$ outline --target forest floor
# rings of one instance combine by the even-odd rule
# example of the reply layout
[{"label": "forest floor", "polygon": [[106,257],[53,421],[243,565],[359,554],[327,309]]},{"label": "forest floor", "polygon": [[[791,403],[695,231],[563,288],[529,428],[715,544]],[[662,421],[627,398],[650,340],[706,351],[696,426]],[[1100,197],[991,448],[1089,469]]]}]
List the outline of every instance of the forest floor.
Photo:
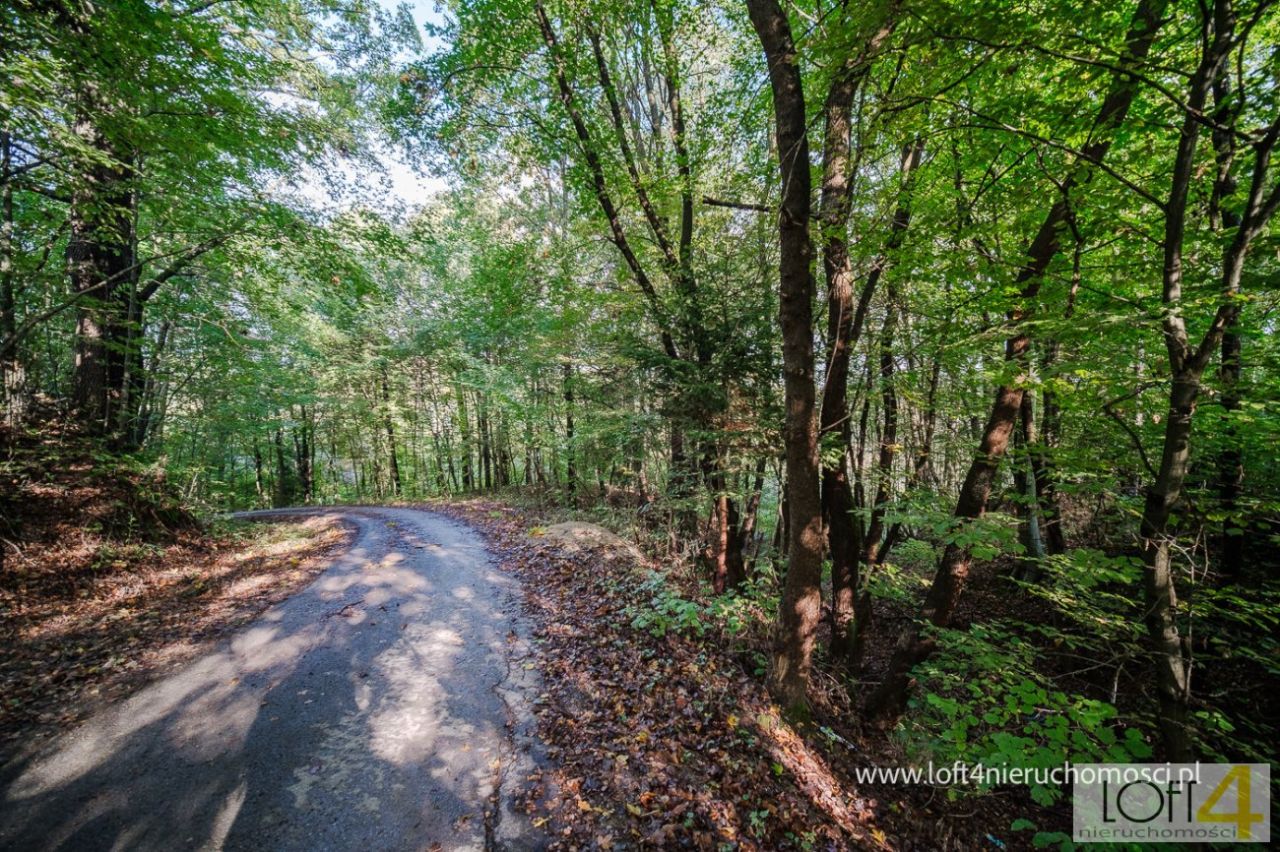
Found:
[{"label": "forest floor", "polygon": [[940,788],[858,783],[859,768],[908,765],[891,738],[848,725],[851,713],[819,694],[811,721],[800,725],[784,720],[762,685],[763,636],[727,637],[696,629],[638,628],[636,616],[662,608],[653,573],[634,545],[606,534],[575,533],[563,511],[520,508],[487,499],[430,504],[430,509],[462,519],[483,531],[504,566],[523,581],[529,613],[535,624],[535,657],[546,691],[538,707],[539,731],[554,765],[529,793],[536,824],[547,826],[562,849],[669,848],[766,850],[871,848],[975,850],[1024,847],[1028,836],[1011,836],[1007,827],[1033,808],[1024,790],[1010,790],[982,797],[960,797]]},{"label": "forest floor", "polygon": [[227,522],[205,528],[175,504],[163,483],[144,470],[129,468],[94,451],[88,441],[45,429],[40,434],[0,435],[5,452],[0,464],[0,662],[0,752],[19,740],[52,735],[202,653],[217,639],[305,586],[350,537],[349,530],[334,518],[309,518],[282,524]]}]

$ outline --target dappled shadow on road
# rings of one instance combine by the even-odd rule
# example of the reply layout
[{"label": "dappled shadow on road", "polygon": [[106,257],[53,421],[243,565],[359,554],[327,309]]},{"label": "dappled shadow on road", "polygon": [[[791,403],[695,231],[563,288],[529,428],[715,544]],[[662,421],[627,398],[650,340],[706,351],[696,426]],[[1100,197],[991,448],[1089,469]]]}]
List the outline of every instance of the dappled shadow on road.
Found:
[{"label": "dappled shadow on road", "polygon": [[411,514],[390,524],[371,511],[359,516],[360,532],[352,549],[306,591],[273,609],[214,652],[48,746],[19,757],[0,771],[0,847],[25,849],[332,848],[383,849],[478,846],[493,827],[486,806],[500,767],[507,711],[496,689],[508,674],[504,647],[514,623],[503,607],[510,597],[476,540],[454,526],[431,548],[405,550],[395,525],[413,525]]},{"label": "dappled shadow on road", "polygon": [[[55,554],[49,550],[11,571],[0,571],[0,764],[14,744],[33,739],[56,720],[66,724],[111,699],[126,696],[176,662],[193,658],[201,647],[309,584],[335,548],[350,538],[345,525],[318,516],[280,531],[258,531],[244,538],[229,533],[190,538],[183,543],[164,547],[103,542],[91,537],[73,537]],[[71,596],[63,596],[46,580],[64,569],[76,575],[77,560],[93,562],[92,578],[80,577]]]}]

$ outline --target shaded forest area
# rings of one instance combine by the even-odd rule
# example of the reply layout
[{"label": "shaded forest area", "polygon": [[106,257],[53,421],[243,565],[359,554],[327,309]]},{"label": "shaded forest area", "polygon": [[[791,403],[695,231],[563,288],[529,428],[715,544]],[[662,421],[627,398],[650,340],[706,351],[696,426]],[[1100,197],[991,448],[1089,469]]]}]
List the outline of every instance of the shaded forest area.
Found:
[{"label": "shaded forest area", "polygon": [[[91,441],[76,457],[149,477],[188,513],[315,503],[439,500],[477,494],[576,513],[624,532],[661,567],[627,612],[636,630],[759,639],[743,664],[796,726],[831,716],[908,760],[1054,767],[1066,761],[1270,761],[1276,744],[1280,541],[1280,242],[1274,215],[1280,205],[1280,18],[1271,0],[1059,2],[563,0],[451,0],[430,11],[361,0],[264,0],[260,2],[15,0],[0,10],[0,370],[3,374],[0,523],[5,573],[19,572],[46,494],[66,476],[28,463],[32,445]],[[1066,791],[1041,785],[1029,795],[1049,809]]]}]

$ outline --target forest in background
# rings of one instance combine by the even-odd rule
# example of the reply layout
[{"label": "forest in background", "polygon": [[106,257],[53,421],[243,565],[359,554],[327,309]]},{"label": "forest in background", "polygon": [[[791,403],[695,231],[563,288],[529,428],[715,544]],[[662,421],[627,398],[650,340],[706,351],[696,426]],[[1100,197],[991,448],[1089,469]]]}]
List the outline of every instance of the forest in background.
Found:
[{"label": "forest in background", "polygon": [[[1146,758],[1269,761],[1274,751],[1280,499],[1277,310],[1280,102],[1280,19],[1271,0],[1097,3],[879,0],[868,3],[486,0],[443,3],[422,33],[407,8],[334,0],[233,2],[17,0],[0,11],[0,350],[7,428],[40,431],[56,421],[95,437],[105,453],[164,471],[170,486],[207,511],[313,503],[407,501],[493,491],[577,507],[627,525],[665,565],[698,577],[706,602],[749,602],[777,617],[762,674],[779,703],[803,719],[811,683],[830,673],[867,727],[891,729],[911,755],[1024,765]],[[392,149],[445,186],[408,209],[395,210],[383,161]],[[726,609],[659,592],[646,624],[676,630]]]}]

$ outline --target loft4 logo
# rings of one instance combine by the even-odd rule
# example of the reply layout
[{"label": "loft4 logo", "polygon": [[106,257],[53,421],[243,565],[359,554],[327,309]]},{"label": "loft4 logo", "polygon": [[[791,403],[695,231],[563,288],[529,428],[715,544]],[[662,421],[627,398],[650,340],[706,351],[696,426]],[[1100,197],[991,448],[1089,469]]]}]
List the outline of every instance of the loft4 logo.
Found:
[{"label": "loft4 logo", "polygon": [[1270,841],[1270,766],[1266,764],[1080,764],[1073,766],[1073,840],[1080,842],[1194,843],[1201,842],[1265,843]]},{"label": "loft4 logo", "polygon": [[1127,821],[1141,824],[1155,821],[1164,816],[1167,822],[1174,820],[1176,808],[1185,807],[1184,822],[1225,823],[1236,826],[1236,839],[1247,840],[1252,838],[1254,826],[1265,819],[1263,813],[1254,810],[1252,775],[1249,765],[1233,765],[1204,798],[1198,802],[1197,792],[1203,787],[1194,777],[1186,780],[1172,779],[1164,782],[1163,786],[1152,780],[1134,780],[1114,785],[1107,780],[1103,780],[1103,822],[1109,824]]},{"label": "loft4 logo", "polygon": [[[1249,765],[1234,765],[1196,810],[1196,820],[1203,823],[1228,823],[1236,826],[1236,839],[1246,841],[1252,839],[1254,826],[1268,818],[1261,812],[1255,812],[1251,771]],[[1234,809],[1216,810],[1220,803],[1228,805],[1232,784],[1235,788]],[[1268,801],[1265,810],[1268,815],[1270,810]],[[1266,795],[1269,800],[1269,788]]]}]

